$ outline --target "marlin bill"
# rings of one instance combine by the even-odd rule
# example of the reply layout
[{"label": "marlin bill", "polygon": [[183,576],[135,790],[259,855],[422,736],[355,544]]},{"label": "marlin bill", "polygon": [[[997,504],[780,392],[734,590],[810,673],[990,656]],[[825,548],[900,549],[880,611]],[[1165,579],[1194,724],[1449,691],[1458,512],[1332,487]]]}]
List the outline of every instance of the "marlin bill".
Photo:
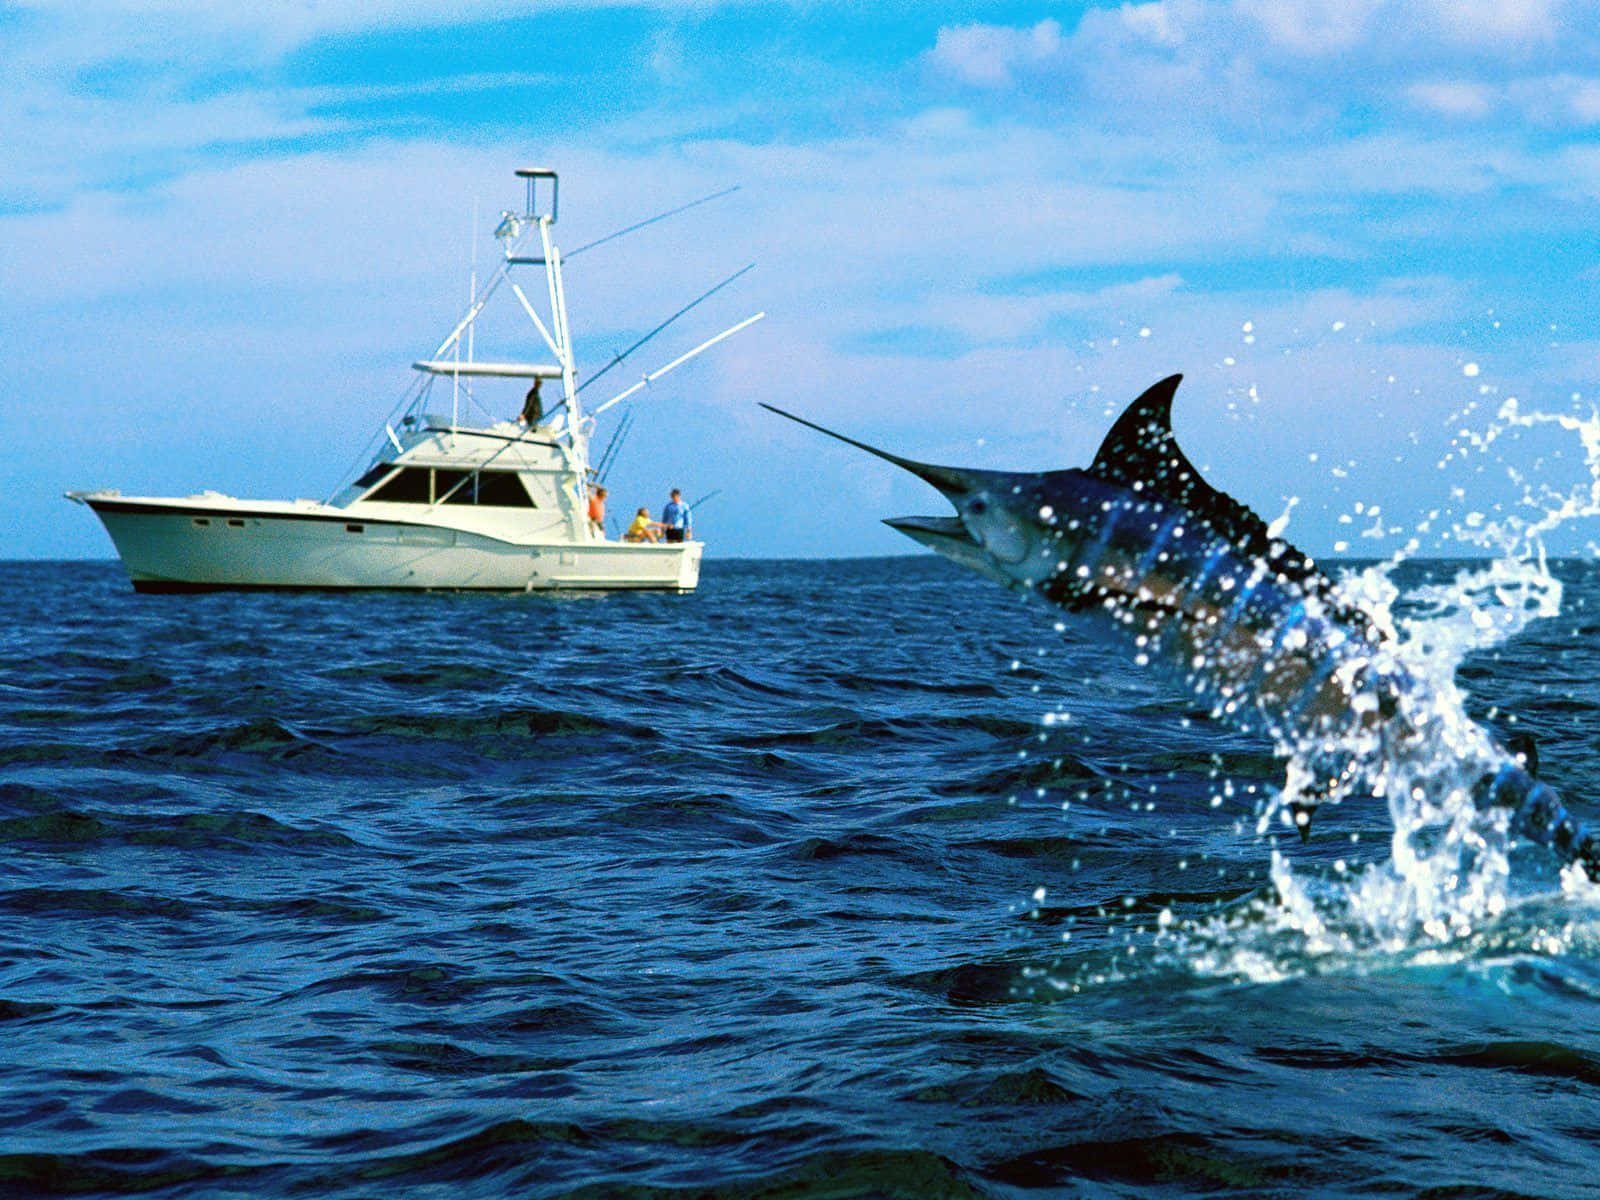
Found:
[{"label": "marlin bill", "polygon": [[[1305,836],[1317,803],[1361,785],[1382,796],[1399,787],[1441,788],[1437,808],[1508,808],[1513,833],[1550,848],[1565,863],[1578,863],[1591,880],[1600,881],[1600,834],[1577,823],[1554,790],[1536,778],[1531,746],[1508,749],[1437,696],[1400,662],[1391,640],[1368,614],[1344,600],[1312,559],[1272,533],[1259,515],[1206,482],[1178,445],[1171,428],[1171,405],[1182,375],[1172,375],[1148,389],[1116,420],[1089,467],[1026,474],[931,465],[888,453],[766,404],[771,411],[900,466],[937,488],[954,507],[955,516],[892,518],[886,524],[958,563],[1071,614],[1078,628],[1123,648],[1139,665],[1155,668],[1227,723],[1271,737],[1281,755],[1303,766],[1291,774],[1283,801]],[[1435,762],[1442,746],[1459,768],[1450,780],[1406,771],[1407,764]]]}]

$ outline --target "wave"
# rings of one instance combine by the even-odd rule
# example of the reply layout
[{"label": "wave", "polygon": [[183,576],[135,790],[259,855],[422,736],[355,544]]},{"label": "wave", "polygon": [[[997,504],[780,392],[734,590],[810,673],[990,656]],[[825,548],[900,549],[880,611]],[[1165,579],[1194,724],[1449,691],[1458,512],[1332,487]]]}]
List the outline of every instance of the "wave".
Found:
[{"label": "wave", "polygon": [[1572,1047],[1549,1041],[1532,1039],[1485,1042],[1459,1046],[1426,1056],[1423,1061],[1499,1071],[1504,1070],[1587,1086],[1600,1085],[1600,1057]]},{"label": "wave", "polygon": [[1140,1187],[1172,1187],[1176,1185],[1227,1192],[1280,1195],[1315,1186],[1319,1174],[1291,1151],[1252,1153],[1241,1150],[1240,1139],[1213,1139],[1195,1134],[1167,1133],[1158,1136],[1087,1140],[1034,1150],[988,1165],[985,1176],[1010,1188],[1053,1188],[1084,1181],[1098,1181]]},{"label": "wave", "polygon": [[1031,964],[1008,960],[957,963],[951,966],[893,976],[891,983],[940,996],[949,1004],[959,1007],[984,1007],[1022,1002],[1028,999],[1031,987],[1023,987],[1032,969]]},{"label": "wave", "polygon": [[133,752],[136,758],[149,763],[165,765],[175,761],[194,760],[225,762],[236,755],[246,760],[263,760],[277,764],[291,764],[302,770],[337,770],[343,757],[337,748],[272,717],[257,717],[244,723],[224,725],[196,733],[175,733],[144,744]]},{"label": "wave", "polygon": [[369,682],[393,686],[433,689],[462,688],[478,691],[491,690],[514,677],[500,667],[447,661],[400,666],[392,662],[362,663],[330,669],[322,673],[324,677],[342,684]]},{"label": "wave", "polygon": [[67,808],[47,809],[0,820],[0,843],[30,843],[61,846],[111,844],[247,852],[263,849],[326,850],[352,848],[359,843],[344,833],[319,825],[298,826],[252,810],[227,810],[207,812],[157,812],[117,813]]},{"label": "wave", "polygon": [[833,685],[850,692],[895,693],[922,693],[930,695],[978,698],[999,698],[1005,694],[999,686],[989,681],[955,681],[939,674],[921,674],[909,676],[877,675],[858,673],[849,673],[831,677]]},{"label": "wave", "polygon": [[648,740],[660,736],[655,728],[637,723],[602,717],[591,712],[525,707],[512,707],[467,713],[391,713],[355,718],[347,728],[352,734],[389,735],[450,741],[474,741],[484,739],[574,737],[613,735],[632,740]]},{"label": "wave", "polygon": [[194,1185],[227,1185],[231,1188],[242,1188],[261,1173],[249,1167],[209,1162],[192,1155],[155,1147],[125,1147],[75,1153],[0,1153],[0,1186],[8,1196],[18,1197],[100,1194],[119,1195],[147,1194]]},{"label": "wave", "polygon": [[990,1078],[974,1078],[951,1084],[936,1084],[920,1089],[908,1098],[919,1103],[955,1103],[967,1107],[981,1107],[991,1105],[1043,1107],[1077,1104],[1089,1098],[1066,1087],[1048,1071],[1039,1066],[1020,1071],[1004,1071]]},{"label": "wave", "polygon": [[0,910],[20,915],[39,915],[50,917],[68,915],[112,915],[120,917],[153,917],[181,921],[204,910],[206,905],[200,900],[183,900],[130,889],[43,887],[32,887],[0,892]]},{"label": "wave", "polygon": [[594,1184],[552,1194],[551,1200],[647,1200],[762,1200],[768,1198],[831,1200],[859,1197],[877,1200],[983,1200],[996,1194],[983,1188],[970,1172],[938,1153],[919,1149],[858,1149],[829,1151],[812,1155],[797,1165],[773,1172],[762,1172],[720,1182],[634,1187],[623,1184]]},{"label": "wave", "polygon": [[809,728],[762,731],[726,739],[725,744],[750,748],[764,748],[780,746],[848,746],[858,744],[870,745],[901,741],[930,742],[944,740],[953,734],[966,738],[979,734],[1000,740],[1012,741],[1026,738],[1039,730],[1035,723],[1009,718],[978,715],[919,716],[908,715],[894,718],[848,718]]}]

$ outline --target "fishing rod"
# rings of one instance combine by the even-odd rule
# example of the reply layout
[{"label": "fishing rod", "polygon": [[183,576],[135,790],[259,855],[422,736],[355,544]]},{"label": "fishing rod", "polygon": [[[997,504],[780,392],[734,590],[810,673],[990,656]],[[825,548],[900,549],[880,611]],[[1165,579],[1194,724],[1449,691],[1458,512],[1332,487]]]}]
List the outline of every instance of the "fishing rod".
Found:
[{"label": "fishing rod", "polygon": [[718,488],[692,502],[688,507],[692,510],[701,506],[722,493],[724,489]]},{"label": "fishing rod", "polygon": [[623,352],[614,355],[612,361],[585,380],[577,389],[579,393],[648,342],[682,316],[754,268],[755,264],[751,263],[728,276],[661,323]]},{"label": "fishing rod", "polygon": [[765,318],[765,312],[758,312],[711,338],[662,367],[644,376],[641,380],[596,408],[592,415],[596,416],[618,403],[628,398],[657,379],[729,337]]},{"label": "fishing rod", "polygon": [[595,471],[597,479],[603,481],[626,439],[635,419],[634,410],[629,410],[622,418],[603,452]]},{"label": "fishing rod", "polygon": [[565,254],[564,258],[568,260],[588,250],[698,206],[740,190],[740,185],[736,185],[702,197],[597,239]]}]

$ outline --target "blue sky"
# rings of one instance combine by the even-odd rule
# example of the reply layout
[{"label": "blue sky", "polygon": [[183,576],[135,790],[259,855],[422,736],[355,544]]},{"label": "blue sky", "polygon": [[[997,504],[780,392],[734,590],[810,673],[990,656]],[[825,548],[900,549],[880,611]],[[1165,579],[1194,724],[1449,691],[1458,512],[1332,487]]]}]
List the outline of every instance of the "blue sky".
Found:
[{"label": "blue sky", "polygon": [[[878,517],[941,508],[922,485],[768,416],[764,399],[918,457],[1001,468],[1086,464],[1114,411],[1154,379],[1182,370],[1178,436],[1217,482],[1271,518],[1291,509],[1290,535],[1314,553],[1387,554],[1425,520],[1424,550],[1471,513],[1512,509],[1530,480],[1565,493],[1589,483],[1576,437],[1546,425],[1497,438],[1488,454],[1452,452],[1515,395],[1523,409],[1587,415],[1600,393],[1600,5],[1549,0],[1166,0],[1134,5],[878,3],[401,3],[242,6],[201,0],[0,3],[0,320],[10,352],[0,471],[15,519],[0,527],[0,557],[109,557],[110,544],[89,513],[60,500],[65,488],[118,487],[130,494],[329,495],[465,301],[475,203],[484,233],[520,196],[512,168],[552,164],[564,177],[559,242],[570,247],[707,192],[738,184],[738,193],[574,260],[568,280],[581,365],[591,369],[739,265],[759,266],[611,375],[618,387],[757,308],[769,319],[649,390],[611,482],[622,507],[722,489],[697,522],[714,555],[768,556],[886,553],[908,548]],[[1549,535],[1553,550],[1584,553],[1600,530],[1579,520]],[[495,357],[527,352],[508,326]]]}]

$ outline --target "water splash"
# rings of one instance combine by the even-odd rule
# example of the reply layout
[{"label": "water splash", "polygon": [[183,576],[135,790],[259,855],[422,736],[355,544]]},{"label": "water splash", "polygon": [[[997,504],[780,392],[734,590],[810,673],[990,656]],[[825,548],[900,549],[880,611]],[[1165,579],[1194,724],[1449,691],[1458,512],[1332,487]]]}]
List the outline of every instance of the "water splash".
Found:
[{"label": "water splash", "polygon": [[[1489,651],[1561,610],[1563,589],[1548,563],[1544,538],[1556,530],[1600,516],[1600,413],[1581,416],[1528,410],[1511,397],[1486,429],[1458,437],[1465,451],[1494,458],[1520,494],[1511,511],[1470,511],[1453,520],[1450,533],[1458,543],[1490,552],[1491,557],[1458,571],[1449,582],[1427,582],[1403,591],[1395,573],[1421,546],[1417,535],[1387,561],[1339,580],[1342,596],[1371,615],[1386,636],[1384,655],[1418,685],[1401,699],[1402,717],[1341,747],[1284,745],[1285,783],[1262,807],[1257,830],[1270,839],[1304,813],[1302,802],[1321,787],[1324,803],[1362,794],[1384,798],[1393,825],[1388,859],[1354,868],[1338,861],[1332,871],[1297,866],[1272,845],[1269,891],[1251,896],[1224,912],[1174,923],[1156,933],[1153,960],[1201,975],[1268,981],[1302,974],[1469,960],[1487,953],[1550,956],[1579,951],[1600,941],[1600,890],[1575,867],[1558,873],[1537,854],[1517,855],[1504,810],[1481,811],[1473,801],[1475,786],[1504,754],[1471,716],[1455,673],[1467,655]],[[1558,431],[1581,449],[1582,478],[1564,490],[1498,457],[1497,444],[1533,429]],[[1563,897],[1563,920],[1550,920],[1550,895]]]},{"label": "water splash", "polygon": [[1524,410],[1518,397],[1507,397],[1490,426],[1479,435],[1463,432],[1462,439],[1479,453],[1487,453],[1498,442],[1517,431],[1548,427],[1571,435],[1581,449],[1585,476],[1564,491],[1542,479],[1532,481],[1522,469],[1506,463],[1507,477],[1521,490],[1519,505],[1526,513],[1514,513],[1497,519],[1481,513],[1469,513],[1458,538],[1515,560],[1537,557],[1543,566],[1543,536],[1562,526],[1600,515],[1600,416],[1592,407],[1587,417]]}]

